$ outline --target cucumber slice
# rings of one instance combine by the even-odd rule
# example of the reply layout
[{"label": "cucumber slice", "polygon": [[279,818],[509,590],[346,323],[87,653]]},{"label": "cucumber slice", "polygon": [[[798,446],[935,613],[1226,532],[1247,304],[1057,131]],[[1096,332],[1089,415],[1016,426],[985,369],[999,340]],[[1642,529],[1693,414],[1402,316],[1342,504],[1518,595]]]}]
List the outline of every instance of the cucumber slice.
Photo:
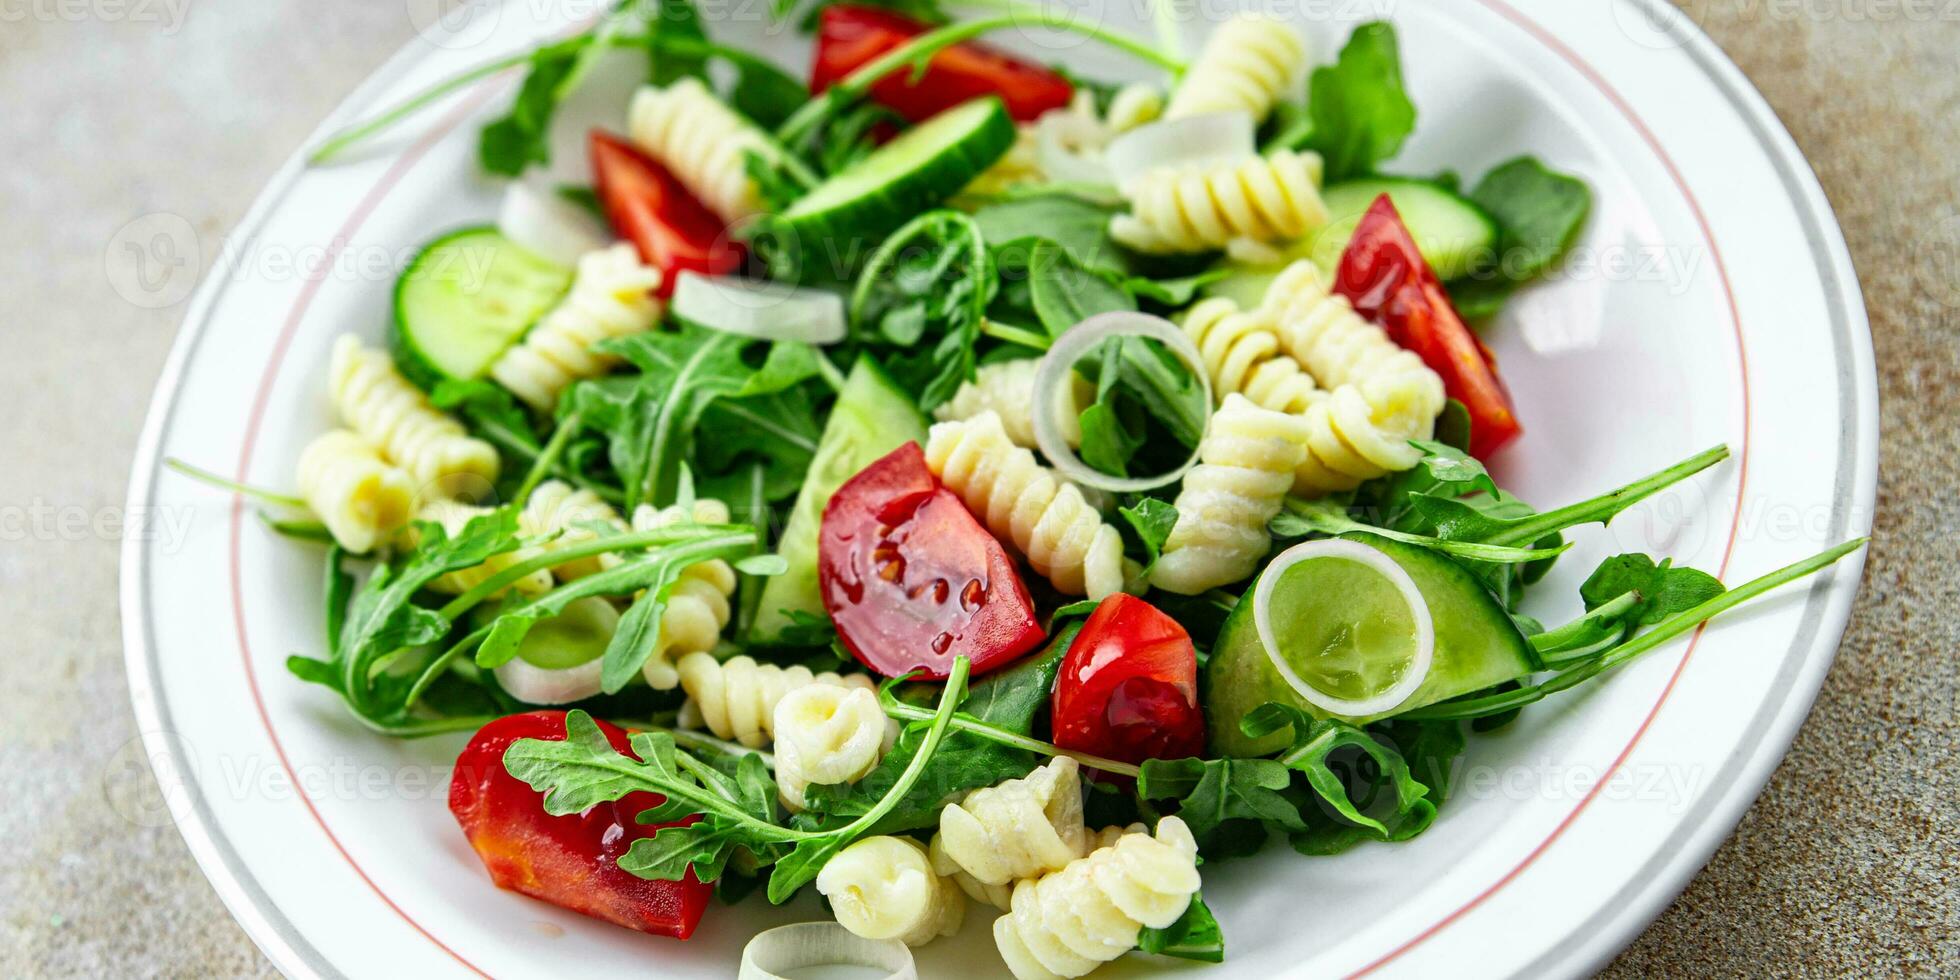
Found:
[{"label": "cucumber slice", "polygon": [[1362,216],[1378,196],[1387,192],[1422,253],[1442,281],[1458,278],[1495,255],[1497,232],[1496,223],[1475,204],[1430,182],[1391,178],[1370,178],[1329,185],[1322,193],[1331,221],[1313,236],[1312,257],[1323,270],[1332,272]]},{"label": "cucumber slice", "polygon": [[[1509,616],[1471,573],[1449,558],[1424,549],[1362,532],[1342,536],[1380,550],[1411,575],[1429,608],[1434,627],[1434,654],[1426,679],[1408,699],[1387,713],[1346,720],[1363,723],[1527,676],[1535,669],[1530,647]],[[1270,754],[1291,744],[1291,730],[1278,731],[1260,739],[1247,738],[1237,727],[1242,716],[1268,700],[1293,705],[1320,717],[1328,715],[1299,696],[1274,669],[1258,636],[1251,601],[1241,601],[1224,624],[1214,645],[1206,671],[1205,710],[1213,752],[1242,757]]]},{"label": "cucumber slice", "polygon": [[835,403],[777,548],[789,569],[765,581],[750,639],[757,644],[782,643],[786,629],[793,625],[792,611],[825,616],[818,579],[817,560],[818,537],[824,508],[838,487],[866,466],[910,440],[925,444],[926,421],[911,397],[898,387],[871,359],[857,361]]},{"label": "cucumber slice", "polygon": [[999,97],[986,96],[938,113],[822,183],[799,199],[780,215],[795,239],[806,244],[829,238],[880,238],[958,192],[1006,153],[1017,137],[1014,124]]},{"label": "cucumber slice", "polygon": [[549,261],[515,244],[493,227],[473,227],[448,234],[426,245],[396,281],[391,347],[396,364],[411,381],[424,388],[432,388],[443,379],[469,380],[483,376],[493,362],[567,293],[574,270]]}]

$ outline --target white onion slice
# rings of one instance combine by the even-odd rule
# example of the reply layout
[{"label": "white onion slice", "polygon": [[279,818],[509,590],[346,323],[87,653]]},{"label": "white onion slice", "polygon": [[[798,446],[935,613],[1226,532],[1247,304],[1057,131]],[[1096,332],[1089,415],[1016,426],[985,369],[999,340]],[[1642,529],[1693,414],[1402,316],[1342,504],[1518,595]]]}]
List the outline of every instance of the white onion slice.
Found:
[{"label": "white onion slice", "polygon": [[607,244],[605,232],[590,214],[554,193],[524,181],[516,181],[507,186],[496,225],[503,235],[526,250],[555,263],[568,267],[575,267],[580,257]]},{"label": "white onion slice", "polygon": [[835,922],[809,922],[773,928],[756,935],[744,948],[737,980],[787,980],[784,974],[823,967],[854,967],[887,971],[883,980],[918,980],[911,950],[898,940],[871,940],[856,936]]},{"label": "white onion slice", "polygon": [[843,298],[830,292],[732,276],[706,276],[684,270],[678,277],[669,310],[677,317],[716,330],[762,339],[796,341],[819,345],[839,342],[847,336]]},{"label": "white onion slice", "polygon": [[1118,187],[1123,187],[1145,172],[1163,167],[1183,167],[1235,161],[1255,155],[1254,122],[1249,112],[1228,112],[1192,116],[1152,123],[1134,129],[1111,142],[1104,153],[1104,161]]},{"label": "white onion slice", "polygon": [[1180,358],[1202,387],[1206,406],[1212,405],[1212,390],[1209,376],[1197,347],[1181,329],[1163,318],[1132,311],[1114,311],[1091,316],[1063,333],[1041,360],[1034,382],[1033,424],[1038,447],[1064,477],[1080,485],[1118,493],[1143,491],[1173,483],[1198,462],[1197,449],[1178,467],[1161,474],[1139,477],[1119,477],[1101,472],[1083,462],[1065,440],[1057,417],[1066,404],[1073,405],[1074,364],[1101,342],[1115,336],[1135,336],[1158,341]]},{"label": "white onion slice", "polygon": [[[1253,614],[1258,636],[1270,662],[1296,693],[1315,706],[1336,716],[1355,718],[1377,715],[1398,707],[1417,691],[1431,670],[1434,650],[1434,623],[1425,599],[1409,573],[1383,552],[1356,541],[1325,539],[1302,542],[1282,552],[1261,572],[1253,596]],[[1355,561],[1384,576],[1398,590],[1411,609],[1416,631],[1416,650],[1408,671],[1394,686],[1373,698],[1358,700],[1337,698],[1308,685],[1279,654],[1269,609],[1272,594],[1286,569],[1303,561],[1329,558]]]},{"label": "white onion slice", "polygon": [[1056,109],[1045,113],[1034,122],[1037,158],[1044,178],[1055,182],[1091,185],[1108,185],[1112,183],[1110,171],[1102,155],[1109,134],[1107,128],[1093,117],[1065,109]]},{"label": "white onion slice", "polygon": [[520,658],[514,658],[494,669],[499,684],[514,697],[528,704],[543,705],[567,704],[598,695],[602,691],[601,677],[602,657],[573,667],[558,669],[540,668]]}]

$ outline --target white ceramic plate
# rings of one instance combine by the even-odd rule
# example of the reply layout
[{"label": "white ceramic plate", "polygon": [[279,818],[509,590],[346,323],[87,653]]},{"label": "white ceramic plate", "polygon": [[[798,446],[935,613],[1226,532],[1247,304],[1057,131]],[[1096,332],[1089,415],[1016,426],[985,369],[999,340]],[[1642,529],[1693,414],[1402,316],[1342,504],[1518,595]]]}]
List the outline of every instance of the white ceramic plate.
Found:
[{"label": "white ceramic plate", "polygon": [[[130,504],[180,532],[133,536],[124,556],[124,625],[133,699],[169,811],[232,912],[279,968],[294,976],[561,976],[568,961],[596,975],[732,976],[741,944],[758,928],[822,915],[815,902],[716,908],[688,944],[634,935],[491,887],[444,806],[447,769],[463,738],[398,743],[361,730],[327,692],[291,678],[283,658],[321,647],[319,555],[264,531],[247,506],[159,469],[163,457],[183,457],[259,485],[288,486],[299,447],[329,423],[322,378],[329,340],[344,329],[382,337],[394,272],[417,245],[445,228],[493,217],[497,190],[473,168],[475,126],[509,96],[508,74],[475,86],[353,161],[323,170],[289,164],[260,197],[199,293],[159,386],[134,468]],[[1649,550],[1739,581],[1868,530],[1875,486],[1877,409],[1869,333],[1851,265],[1826,201],[1790,139],[1734,66],[1666,4],[1620,0],[1349,1],[1290,5],[1326,59],[1356,21],[1387,13],[1398,26],[1420,125],[1397,168],[1474,174],[1525,150],[1588,178],[1598,199],[1574,264],[1514,302],[1492,336],[1528,434],[1498,461],[1502,482],[1541,504],[1580,498],[1722,441],[1736,459],[1602,529],[1589,529],[1538,597],[1547,620],[1571,615],[1580,576],[1614,550]],[[1206,893],[1226,928],[1231,958],[1207,977],[1584,973],[1623,946],[1684,884],[1731,829],[1784,751],[1831,662],[1862,568],[1856,559],[1606,679],[1533,708],[1505,734],[1474,739],[1443,817],[1420,839],[1310,860],[1285,851],[1207,869]],[[322,126],[325,134],[457,70],[561,30],[597,5],[509,3],[410,45]],[[926,977],[1002,975],[978,913],[962,936],[923,951]],[[1092,73],[1128,68],[1106,53],[1028,36],[1009,41]],[[623,115],[625,83],[596,86],[569,114],[587,120]],[[717,37],[742,43],[763,38],[752,4],[716,11]],[[808,43],[780,29],[758,44],[800,66]],[[569,176],[584,164],[572,130],[557,158]],[[1196,967],[1125,962],[1108,975]]]}]

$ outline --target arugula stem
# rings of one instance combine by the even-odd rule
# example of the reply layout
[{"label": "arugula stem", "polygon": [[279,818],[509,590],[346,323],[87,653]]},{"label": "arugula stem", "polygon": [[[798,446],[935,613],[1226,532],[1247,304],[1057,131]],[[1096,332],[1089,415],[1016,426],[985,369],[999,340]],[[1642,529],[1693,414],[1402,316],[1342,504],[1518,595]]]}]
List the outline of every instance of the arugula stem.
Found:
[{"label": "arugula stem", "polygon": [[1578,661],[1589,659],[1625,638],[1627,628],[1617,622],[1638,604],[1640,595],[1629,590],[1563,626],[1531,636],[1528,641],[1544,663],[1553,667],[1562,667]]},{"label": "arugula stem", "polygon": [[679,525],[669,527],[594,538],[565,545],[546,554],[536,555],[511,565],[458,596],[440,609],[438,614],[452,621],[471,608],[515,582],[541,569],[546,569],[585,557],[636,548],[648,548],[689,542],[732,533],[753,534],[753,529],[742,525]]},{"label": "arugula stem", "polygon": [[[1177,0],[1156,0],[1151,4],[1153,27],[1159,49],[1169,56],[1181,58],[1183,50],[1181,31],[1176,20]],[[1173,83],[1182,76],[1182,70],[1174,70],[1169,72]]]},{"label": "arugula stem", "polygon": [[283,536],[299,540],[321,543],[330,543],[334,540],[328,528],[320,521],[308,519],[283,519],[275,517],[265,510],[258,510],[257,515],[262,523],[270,530]]},{"label": "arugula stem", "polygon": [[330,138],[308,156],[309,166],[328,163],[354,145],[392,126],[442,98],[483,79],[522,64],[531,59],[536,48],[485,63],[432,86],[365,122],[349,127]]},{"label": "arugula stem", "polygon": [[1467,559],[1497,563],[1523,563],[1555,557],[1571,547],[1571,542],[1563,542],[1557,547],[1540,549],[1478,542],[1450,540],[1400,531],[1355,520],[1338,504],[1289,497],[1285,504],[1286,512],[1306,522],[1314,532],[1332,536],[1359,531]]},{"label": "arugula stem", "polygon": [[[773,770],[775,766],[775,758],[773,754],[732,742],[726,741],[707,734],[687,729],[669,728],[664,730],[674,739],[677,746],[700,751],[710,751],[737,758],[749,754],[757,755],[766,767]],[[620,727],[634,727],[644,730],[649,726],[641,725],[624,725]]]},{"label": "arugula stem", "polygon": [[1604,523],[1629,507],[1661,490],[1719,462],[1730,455],[1727,445],[1718,445],[1656,473],[1594,498],[1548,511],[1523,519],[1494,535],[1484,543],[1495,545],[1524,545],[1563,529],[1594,522]]},{"label": "arugula stem", "polygon": [[205,484],[250,498],[285,507],[305,510],[310,508],[306,501],[300,497],[256,487],[224,477],[214,472],[196,466],[176,457],[170,457],[165,459],[165,467]]},{"label": "arugula stem", "polygon": [[[952,728],[1001,744],[1051,757],[1069,757],[1086,767],[1134,778],[1141,775],[1141,768],[1135,765],[1067,749],[990,725],[968,715],[956,714],[951,721]],[[934,718],[934,713],[910,704],[889,699],[884,707],[887,715],[900,720],[919,721]]]},{"label": "arugula stem", "polygon": [[833,392],[841,392],[846,384],[846,377],[827,356],[819,352],[816,358],[819,374]]},{"label": "arugula stem", "polygon": [[534,460],[514,497],[513,504],[519,508],[524,507],[530,495],[556,465],[570,439],[579,431],[582,422],[581,413],[574,411],[559,422],[552,436]]},{"label": "arugula stem", "polygon": [[1716,616],[1773,589],[1825,568],[1864,545],[1868,539],[1856,538],[1805,559],[1766,574],[1662,620],[1650,629],[1592,659],[1557,672],[1543,681],[1512,691],[1427,706],[1396,716],[1408,720],[1444,720],[1467,719],[1503,713],[1537,701],[1632,660],[1693,629]]},{"label": "arugula stem", "polygon": [[1022,327],[1013,326],[988,318],[983,317],[980,322],[980,332],[985,335],[1022,346],[1044,351],[1050,348],[1052,341],[1044,335]]}]

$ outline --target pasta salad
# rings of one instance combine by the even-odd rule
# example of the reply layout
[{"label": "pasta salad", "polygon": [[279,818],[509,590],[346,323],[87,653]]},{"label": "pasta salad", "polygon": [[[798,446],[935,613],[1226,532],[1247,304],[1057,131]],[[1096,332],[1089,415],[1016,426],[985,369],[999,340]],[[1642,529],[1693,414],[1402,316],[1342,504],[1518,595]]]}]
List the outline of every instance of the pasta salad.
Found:
[{"label": "pasta salad", "polygon": [[[1587,184],[1524,154],[1477,176],[1395,174],[1395,156],[1416,125],[1390,23],[1361,24],[1324,65],[1293,22],[1250,12],[1217,22],[1188,56],[1174,16],[1155,37],[1132,36],[1021,0],[815,5],[808,83],[751,51],[715,41],[688,0],[623,0],[591,29],[500,65],[529,73],[509,112],[481,131],[482,168],[511,182],[496,219],[434,237],[400,278],[385,345],[339,337],[320,386],[336,422],[297,457],[294,496],[262,491],[270,528],[325,551],[325,644],[287,664],[381,736],[466,733],[449,807],[495,884],[634,930],[686,940],[702,919],[815,890],[834,917],[832,943],[805,931],[757,937],[738,969],[762,978],[809,966],[812,948],[903,974],[910,950],[987,916],[1002,963],[1020,980],[1082,976],[1126,955],[1223,961],[1227,931],[1202,897],[1206,877],[1262,872],[1239,857],[1283,847],[1307,858],[1420,835],[1446,808],[1450,763],[1470,738],[1857,549],[1857,540],[1737,586],[1641,553],[1612,556],[1585,577],[1575,618],[1548,626],[1518,611],[1578,532],[1726,459],[1720,445],[1581,501],[1541,509],[1502,488],[1484,462],[1530,443],[1479,329],[1574,242],[1591,206]],[[615,130],[588,133],[589,185],[544,182],[552,115],[602,54],[643,51],[649,72]],[[1093,80],[989,46],[986,34],[1034,25],[1133,57],[1140,81]],[[447,83],[321,146],[324,163],[451,90]]]}]

